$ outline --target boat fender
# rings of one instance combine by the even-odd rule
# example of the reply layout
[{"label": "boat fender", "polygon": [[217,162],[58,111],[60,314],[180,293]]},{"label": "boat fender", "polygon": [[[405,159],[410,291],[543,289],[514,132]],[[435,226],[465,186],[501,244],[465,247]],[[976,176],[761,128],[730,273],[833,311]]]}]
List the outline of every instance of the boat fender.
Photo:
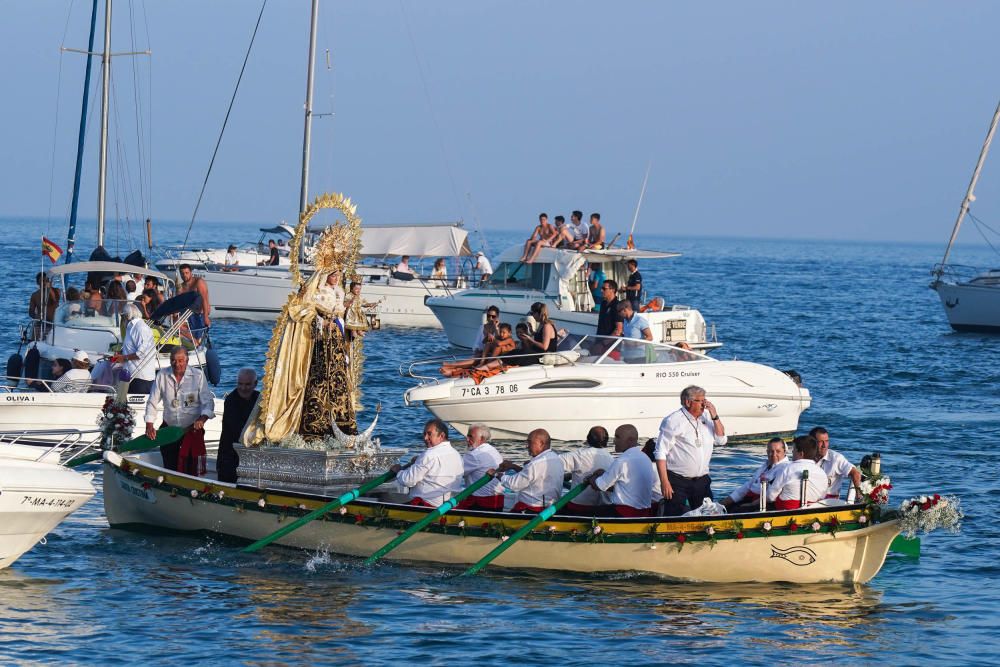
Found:
[{"label": "boat fender", "polygon": [[21,379],[23,368],[23,360],[22,355],[18,352],[14,352],[8,359],[6,367],[6,374],[7,378],[15,381]]},{"label": "boat fender", "polygon": [[221,364],[218,355],[214,347],[206,351],[205,358],[205,365],[206,375],[209,381],[213,386],[217,386],[221,379]]},{"label": "boat fender", "polygon": [[37,379],[39,371],[41,359],[40,354],[36,347],[31,347],[26,353],[23,365],[24,378]]}]

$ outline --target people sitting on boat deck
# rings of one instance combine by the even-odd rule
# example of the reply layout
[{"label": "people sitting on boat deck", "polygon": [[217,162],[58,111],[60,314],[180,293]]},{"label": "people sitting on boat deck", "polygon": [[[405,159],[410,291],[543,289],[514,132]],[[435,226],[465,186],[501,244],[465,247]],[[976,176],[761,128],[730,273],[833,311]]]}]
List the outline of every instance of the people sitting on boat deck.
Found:
[{"label": "people sitting on boat deck", "polygon": [[782,438],[772,438],[767,444],[767,460],[758,467],[746,482],[731,493],[727,498],[723,499],[721,503],[730,513],[737,512],[754,512],[760,509],[759,504],[761,485],[764,480],[770,486],[781,469],[789,463],[786,453],[786,446]]},{"label": "people sitting on boat deck", "polygon": [[587,243],[585,249],[603,250],[606,244],[606,232],[600,221],[601,217],[597,212],[591,214],[590,219]]},{"label": "people sitting on boat deck", "polygon": [[170,353],[170,368],[161,370],[157,373],[147,401],[144,415],[146,436],[152,440],[156,440],[157,430],[154,425],[158,412],[162,409],[161,429],[164,425],[185,429],[182,438],[174,442],[161,445],[160,450],[165,468],[191,474],[200,474],[199,456],[205,456],[204,437],[204,423],[214,417],[214,400],[202,370],[188,366],[188,352],[182,347],[177,347]]},{"label": "people sitting on boat deck", "polygon": [[826,428],[817,426],[809,431],[809,435],[813,436],[817,442],[817,463],[828,476],[829,486],[825,497],[829,499],[836,499],[840,497],[842,483],[846,476],[850,478],[856,493],[856,498],[861,498],[861,475],[860,470],[841,454],[829,448],[830,440],[829,433]]},{"label": "people sitting on boat deck", "polygon": [[280,262],[280,254],[277,245],[273,239],[269,239],[268,244],[269,258],[258,263],[258,266],[278,266]]},{"label": "people sitting on boat deck", "polygon": [[[612,456],[607,450],[609,438],[607,430],[601,426],[594,426],[588,432],[585,446],[574,448],[559,454],[563,464],[564,474],[570,476],[571,486],[576,486],[588,480],[595,470],[607,470],[612,464]],[[593,488],[588,488],[563,507],[561,513],[582,516],[598,516],[598,509],[604,502],[600,492]]]},{"label": "people sitting on boat deck", "polygon": [[588,286],[593,296],[594,304],[592,311],[599,311],[601,301],[603,297],[602,293],[604,284],[607,280],[607,276],[604,272],[600,263],[596,262],[590,264],[590,269],[588,275]]},{"label": "people sitting on boat deck", "polygon": [[541,354],[557,352],[558,334],[554,323],[549,319],[547,306],[541,302],[536,302],[531,305],[529,315],[537,324],[534,337],[524,334],[520,335],[521,346],[532,354],[536,354],[532,361],[539,362]]},{"label": "people sitting on boat deck", "polygon": [[239,259],[236,245],[230,244],[227,249],[222,270],[228,272],[239,271]]},{"label": "people sitting on boat deck", "polygon": [[481,357],[486,345],[494,341],[499,332],[500,309],[494,305],[489,305],[485,311],[485,323],[477,331],[477,335],[472,346],[474,357]]},{"label": "people sitting on boat deck", "polygon": [[58,359],[61,368],[65,363],[69,365],[69,369],[59,374],[55,380],[50,384],[52,392],[87,392],[91,384],[91,378],[89,366],[89,358],[86,352],[81,350],[75,350],[72,360]]},{"label": "people sitting on boat deck", "polygon": [[[491,432],[488,427],[482,424],[472,424],[469,428],[466,438],[468,450],[462,457],[464,472],[464,486],[472,484],[490,471],[495,471],[504,458],[490,442]],[[457,508],[492,511],[502,511],[504,504],[503,486],[495,478],[458,504]]]},{"label": "people sitting on boat deck", "polygon": [[423,437],[426,449],[405,466],[395,464],[389,468],[397,474],[397,482],[406,489],[409,505],[437,507],[461,491],[463,487],[464,466],[461,455],[453,448],[447,438],[447,425],[439,419],[435,418],[427,421],[424,426]]},{"label": "people sitting on boat deck", "polygon": [[496,472],[505,473],[499,479],[504,487],[516,493],[515,502],[510,511],[538,513],[562,496],[564,472],[562,461],[558,455],[550,449],[551,441],[549,433],[544,429],[539,428],[530,432],[527,437],[527,448],[531,459],[522,467],[505,459],[498,467]]},{"label": "people sitting on boat deck", "polygon": [[178,294],[190,292],[196,292],[199,296],[191,305],[192,314],[189,318],[187,325],[191,338],[196,345],[200,343],[201,338],[211,325],[210,316],[211,307],[209,300],[209,294],[206,282],[200,277],[194,275],[190,265],[182,263],[179,268],[179,274],[182,281],[177,290]]},{"label": "people sitting on boat deck", "polygon": [[818,451],[816,439],[812,435],[797,436],[793,442],[793,460],[781,468],[767,489],[767,500],[778,510],[788,510],[801,508],[802,488],[803,477],[807,477],[806,482],[805,505],[815,503],[825,498],[829,485],[828,479],[824,471],[816,462]]},{"label": "people sitting on boat deck", "polygon": [[615,430],[615,451],[619,454],[607,469],[598,469],[591,474],[588,480],[594,490],[609,493],[611,515],[630,518],[651,516],[652,495],[651,490],[657,476],[650,465],[649,459],[638,445],[638,431],[633,424],[622,424]]},{"label": "people sitting on boat deck", "polygon": [[400,261],[394,268],[391,274],[391,277],[398,280],[407,281],[412,281],[415,275],[409,264],[410,257],[407,255],[402,255]]},{"label": "people sitting on boat deck", "polygon": [[464,377],[470,375],[470,371],[488,372],[503,365],[501,356],[512,353],[517,346],[513,339],[510,325],[506,323],[500,323],[498,335],[492,342],[485,343],[485,347],[481,355],[472,359],[454,362],[444,362],[438,371],[445,377]]},{"label": "people sitting on boat deck", "polygon": [[125,336],[120,351],[111,357],[112,363],[122,363],[131,378],[128,391],[134,394],[148,394],[152,387],[156,371],[155,338],[152,329],[143,318],[139,307],[133,303],[126,303],[122,310],[122,319],[126,321]]},{"label": "people sitting on boat deck", "polygon": [[554,218],[554,226],[555,232],[550,245],[555,248],[567,248],[569,244],[573,241],[573,235],[565,221],[564,216],[558,215]]},{"label": "people sitting on boat deck", "polygon": [[681,408],[665,417],[661,422],[654,455],[656,459],[662,494],[664,498],[662,514],[668,516],[680,515],[687,511],[701,506],[705,498],[713,499],[710,475],[710,462],[715,446],[724,446],[727,441],[724,426],[715,407],[707,398],[704,388],[692,385],[685,388],[680,395]]},{"label": "people sitting on boat deck", "polygon": [[571,214],[571,221],[568,226],[568,230],[573,239],[566,246],[571,249],[580,250],[586,247],[589,231],[589,225],[582,221],[583,212],[575,209]]},{"label": "people sitting on boat deck", "polygon": [[493,272],[492,266],[489,260],[482,251],[477,251],[476,255],[477,257],[475,267],[480,276],[479,285],[481,287],[487,285]]},{"label": "people sitting on boat deck", "polygon": [[640,301],[642,289],[642,277],[638,269],[638,262],[634,259],[629,259],[626,264],[629,273],[625,289],[626,299],[632,303],[633,310],[638,312],[640,308]]},{"label": "people sitting on boat deck", "polygon": [[237,372],[236,390],[228,394],[225,399],[218,453],[216,463],[217,479],[222,482],[236,483],[239,460],[234,444],[240,441],[241,435],[260,394],[256,389],[258,376],[253,368],[242,368]]},{"label": "people sitting on boat deck", "polygon": [[520,261],[526,263],[532,263],[544,247],[551,247],[556,234],[555,228],[549,224],[547,213],[539,213],[539,223],[524,244],[524,249]]},{"label": "people sitting on boat deck", "polygon": [[49,323],[53,321],[60,299],[60,291],[53,286],[48,276],[39,271],[35,278],[38,289],[29,297],[28,313],[33,322],[34,339],[39,340],[48,329]]}]

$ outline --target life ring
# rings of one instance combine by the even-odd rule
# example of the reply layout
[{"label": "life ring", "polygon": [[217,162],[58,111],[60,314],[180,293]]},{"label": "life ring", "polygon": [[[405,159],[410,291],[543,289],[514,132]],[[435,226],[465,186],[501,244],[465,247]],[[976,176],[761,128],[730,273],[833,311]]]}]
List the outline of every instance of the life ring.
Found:
[{"label": "life ring", "polygon": [[639,311],[640,313],[649,312],[659,312],[663,310],[665,306],[665,299],[659,296],[655,296],[650,301],[645,304],[640,306]]}]

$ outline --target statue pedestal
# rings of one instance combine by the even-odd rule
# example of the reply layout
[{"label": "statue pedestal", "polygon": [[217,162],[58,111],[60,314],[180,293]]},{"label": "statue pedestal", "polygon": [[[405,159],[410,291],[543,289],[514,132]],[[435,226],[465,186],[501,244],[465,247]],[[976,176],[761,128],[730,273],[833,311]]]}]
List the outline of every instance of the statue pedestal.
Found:
[{"label": "statue pedestal", "polygon": [[310,493],[321,495],[338,495],[351,490],[383,473],[405,453],[405,449],[385,449],[372,453],[361,453],[348,450],[335,450],[331,451],[272,447],[246,447],[236,444],[235,449],[239,457],[238,477],[240,483],[255,486],[262,489],[277,489]]}]

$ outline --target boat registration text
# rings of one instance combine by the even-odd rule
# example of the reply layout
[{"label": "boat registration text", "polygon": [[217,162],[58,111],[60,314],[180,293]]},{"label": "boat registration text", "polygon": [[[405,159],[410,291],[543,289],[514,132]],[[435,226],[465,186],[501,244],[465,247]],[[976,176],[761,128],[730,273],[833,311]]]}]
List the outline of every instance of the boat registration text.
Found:
[{"label": "boat registration text", "polygon": [[495,385],[487,385],[471,387],[463,387],[461,390],[461,398],[469,397],[498,396],[508,394],[514,394],[518,392],[518,384],[512,384],[506,385],[500,384]]}]

